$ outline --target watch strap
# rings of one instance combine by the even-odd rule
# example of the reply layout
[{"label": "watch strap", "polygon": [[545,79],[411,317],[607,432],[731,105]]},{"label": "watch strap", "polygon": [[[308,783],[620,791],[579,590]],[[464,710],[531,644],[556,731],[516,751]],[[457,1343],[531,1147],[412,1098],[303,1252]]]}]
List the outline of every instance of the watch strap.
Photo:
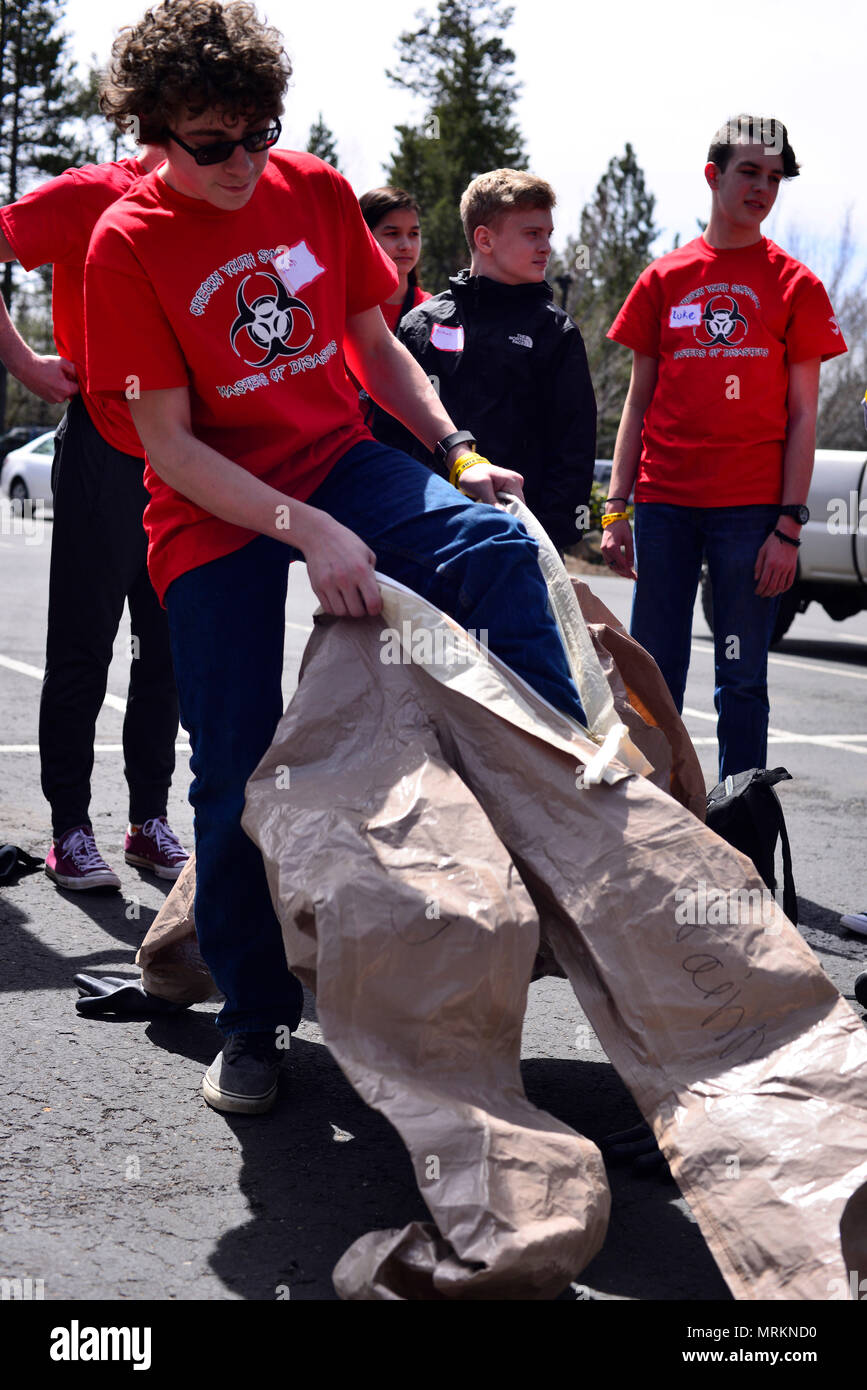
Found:
[{"label": "watch strap", "polygon": [[458,445],[466,444],[473,448],[476,444],[475,436],[469,431],[463,430],[454,432],[445,436],[436,443],[434,450],[435,456],[440,463],[445,464],[449,452]]}]

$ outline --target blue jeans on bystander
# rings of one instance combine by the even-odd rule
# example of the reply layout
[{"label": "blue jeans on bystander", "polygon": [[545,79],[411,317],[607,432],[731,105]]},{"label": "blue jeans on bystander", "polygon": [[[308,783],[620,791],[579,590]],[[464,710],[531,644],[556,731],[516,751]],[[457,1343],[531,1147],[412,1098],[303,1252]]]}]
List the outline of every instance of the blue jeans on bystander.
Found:
[{"label": "blue jeans on bystander", "polygon": [[[286,965],[279,924],[271,906],[261,854],[241,828],[245,783],[267,749],[282,713],[281,681],[288,567],[299,551],[263,535],[234,552],[183,574],[170,585],[166,598],[182,721],[191,738],[197,865],[195,915],[201,952],[227,1001],[218,1022],[226,1034],[297,1026],[303,1004],[301,987]],[[308,500],[362,537],[374,552],[378,570],[414,589],[469,628],[488,632],[488,646],[552,704],[584,723],[585,718],[547,602],[547,590],[536,560],[537,546],[518,522],[502,510],[468,501],[440,477],[406,455],[371,441],[354,446]]]},{"label": "blue jeans on bystander", "polygon": [[754,568],[759,549],[776,524],[779,505],[697,508],[643,502],[635,506],[636,581],[630,633],[654,657],[681,712],[690,657],[692,619],[703,554],[707,559],[713,595],[715,672],[714,702],[718,717],[719,779],[750,768],[766,766],[769,707],[767,688],[767,656],[780,599],[757,597]]}]

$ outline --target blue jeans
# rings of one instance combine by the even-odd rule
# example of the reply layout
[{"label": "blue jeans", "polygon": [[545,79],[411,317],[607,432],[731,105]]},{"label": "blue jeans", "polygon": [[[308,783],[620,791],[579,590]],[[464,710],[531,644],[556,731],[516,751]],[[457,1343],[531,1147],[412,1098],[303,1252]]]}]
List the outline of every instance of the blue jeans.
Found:
[{"label": "blue jeans", "polygon": [[715,667],[715,707],[718,715],[719,779],[752,767],[766,767],[769,708],[767,689],[767,655],[780,600],[755,595],[754,565],[759,549],[774,528],[779,512],[779,505],[697,508],[642,502],[635,506],[636,582],[630,630],[633,636],[657,661],[678,709],[682,710],[690,653],[692,618],[703,553],[707,559],[713,594]]},{"label": "blue jeans", "polygon": [[[227,1033],[297,1027],[302,1005],[301,987],[286,965],[280,928],[272,907],[260,853],[241,828],[245,783],[269,746],[282,712],[281,680],[288,566],[300,552],[264,535],[235,552],[185,573],[170,585],[166,599],[182,721],[191,738],[197,865],[195,916],[201,952],[226,1000],[218,1024]],[[353,447],[308,500],[362,537],[376,554],[377,569],[422,594],[468,628],[488,631],[488,646],[555,706],[586,723],[547,600],[547,591],[536,560],[537,545],[515,519],[494,507],[469,502],[441,478],[403,454],[370,441]]]}]

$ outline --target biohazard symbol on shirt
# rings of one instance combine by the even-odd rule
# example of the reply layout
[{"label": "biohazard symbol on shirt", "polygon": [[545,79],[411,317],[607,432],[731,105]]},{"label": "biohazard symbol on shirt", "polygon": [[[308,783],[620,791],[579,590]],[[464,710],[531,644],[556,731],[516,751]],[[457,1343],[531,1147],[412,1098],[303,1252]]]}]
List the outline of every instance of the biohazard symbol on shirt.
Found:
[{"label": "biohazard symbol on shirt", "polygon": [[743,341],[748,329],[748,322],[741,312],[737,300],[731,295],[717,295],[710,298],[705,305],[702,314],[702,328],[695,333],[696,341],[704,345],[718,345],[733,346]]},{"label": "biohazard symbol on shirt", "polygon": [[[259,294],[250,304],[245,297],[245,288],[253,276],[247,275],[238,287],[236,299],[238,315],[230,330],[230,338],[233,349],[250,367],[265,367],[281,356],[292,357],[305,352],[313,340],[315,323],[311,310],[301,299],[290,295],[281,280],[267,272],[258,273],[273,285],[275,292]],[[245,332],[249,344],[265,354],[255,359],[246,358],[237,345],[237,339]],[[309,334],[303,320],[297,322],[299,311],[309,319]],[[308,333],[302,342],[296,340],[303,333]]]}]

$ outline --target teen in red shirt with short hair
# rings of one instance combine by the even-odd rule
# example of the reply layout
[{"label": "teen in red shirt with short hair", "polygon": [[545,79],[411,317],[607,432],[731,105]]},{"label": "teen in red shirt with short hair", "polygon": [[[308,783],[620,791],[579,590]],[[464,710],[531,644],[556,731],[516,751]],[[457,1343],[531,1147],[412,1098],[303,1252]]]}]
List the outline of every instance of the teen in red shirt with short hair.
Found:
[{"label": "teen in red shirt with short hair", "polygon": [[[773,207],[781,180],[795,177],[799,169],[782,123],[742,115],[721,128],[710,148],[704,175],[713,195],[710,221],[702,236],[656,261],[642,273],[608,334],[634,351],[632,378],[617,438],[608,505],[609,517],[623,509],[634,485],[637,568],[631,631],[658,662],[678,707],[682,709],[690,649],[692,616],[703,553],[707,556],[713,593],[720,778],[766,763],[768,726],[767,657],[779,600],[795,577],[798,541],[813,464],[820,363],[847,350],[825,290],[813,273],[760,234],[761,223]],[[601,553],[615,571],[634,578],[632,534],[627,520],[606,524]]]}]

